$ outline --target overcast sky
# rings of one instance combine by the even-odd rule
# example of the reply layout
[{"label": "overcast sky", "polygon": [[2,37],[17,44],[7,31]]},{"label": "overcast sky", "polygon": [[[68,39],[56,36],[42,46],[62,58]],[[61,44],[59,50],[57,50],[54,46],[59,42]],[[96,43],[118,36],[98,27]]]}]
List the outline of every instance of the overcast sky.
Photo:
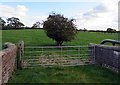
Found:
[{"label": "overcast sky", "polygon": [[30,0],[26,0],[26,3],[25,0],[18,1],[14,0],[2,0],[0,3],[0,18],[1,16],[4,20],[8,18],[9,17],[18,17],[20,20],[22,22],[27,26],[31,27],[36,21],[41,21],[39,22],[45,21],[49,14],[53,12],[59,13],[64,15],[66,17],[71,19],[72,18],[76,19],[75,25],[76,24],[78,29],[83,29],[85,28],[91,30],[89,29],[96,30],[105,30],[109,27],[113,28],[117,30],[118,30],[118,1],[120,0],[71,0],[67,1],[61,0],[44,0],[44,2],[40,0],[34,0],[34,2]]}]

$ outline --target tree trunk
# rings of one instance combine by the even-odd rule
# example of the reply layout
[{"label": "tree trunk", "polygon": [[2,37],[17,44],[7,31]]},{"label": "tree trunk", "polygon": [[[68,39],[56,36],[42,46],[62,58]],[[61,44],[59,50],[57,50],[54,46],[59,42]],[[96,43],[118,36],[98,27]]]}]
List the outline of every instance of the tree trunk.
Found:
[{"label": "tree trunk", "polygon": [[64,41],[56,41],[56,45],[59,46],[61,46],[63,42]]},{"label": "tree trunk", "polygon": [[59,42],[57,41],[56,40],[56,45],[59,46]]},{"label": "tree trunk", "polygon": [[60,45],[58,46],[61,46],[63,42],[64,41],[60,41]]}]

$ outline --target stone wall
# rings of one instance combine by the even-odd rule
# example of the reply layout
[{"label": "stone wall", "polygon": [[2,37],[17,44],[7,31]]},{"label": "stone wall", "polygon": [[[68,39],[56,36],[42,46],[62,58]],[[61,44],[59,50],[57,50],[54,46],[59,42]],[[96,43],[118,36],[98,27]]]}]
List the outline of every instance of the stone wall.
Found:
[{"label": "stone wall", "polygon": [[4,47],[5,49],[0,52],[0,84],[5,83],[7,83],[9,78],[11,77],[12,73],[15,68],[15,61],[17,50],[16,46],[15,45],[10,43],[6,43]]},{"label": "stone wall", "polygon": [[89,55],[93,55],[94,56],[89,56],[90,65],[91,64],[95,64],[100,65],[109,69],[110,69],[115,72],[119,73],[120,71],[120,48],[117,46],[110,46],[104,45],[90,44],[89,47],[90,50],[93,50],[94,54],[91,52],[89,52]]}]

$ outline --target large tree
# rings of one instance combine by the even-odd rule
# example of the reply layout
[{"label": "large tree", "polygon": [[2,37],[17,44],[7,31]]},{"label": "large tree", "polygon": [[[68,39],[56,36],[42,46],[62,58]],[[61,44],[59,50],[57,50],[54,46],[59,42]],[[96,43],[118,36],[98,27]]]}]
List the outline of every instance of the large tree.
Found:
[{"label": "large tree", "polygon": [[20,19],[15,17],[12,17],[7,19],[8,25],[9,26],[13,26],[11,27],[18,28],[24,26],[24,25],[21,21],[20,23]]},{"label": "large tree", "polygon": [[75,24],[73,23],[74,19],[70,19],[66,18],[62,15],[61,14],[57,14],[53,13],[54,14],[50,14],[47,19],[43,24],[43,27],[48,37],[53,38],[51,39],[55,40],[57,45],[61,46],[64,41],[72,41],[70,40],[74,39],[76,32],[77,32]]}]

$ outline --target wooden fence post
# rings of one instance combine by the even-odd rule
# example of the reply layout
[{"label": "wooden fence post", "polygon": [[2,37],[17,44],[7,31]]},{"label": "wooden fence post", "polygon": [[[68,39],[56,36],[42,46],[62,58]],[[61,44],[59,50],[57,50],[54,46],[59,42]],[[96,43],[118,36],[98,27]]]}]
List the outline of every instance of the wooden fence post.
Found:
[{"label": "wooden fence post", "polygon": [[24,51],[24,42],[22,41],[21,40],[18,44],[18,56],[17,60],[18,58],[17,63],[18,64],[17,67],[19,69],[23,69],[23,63]]}]

